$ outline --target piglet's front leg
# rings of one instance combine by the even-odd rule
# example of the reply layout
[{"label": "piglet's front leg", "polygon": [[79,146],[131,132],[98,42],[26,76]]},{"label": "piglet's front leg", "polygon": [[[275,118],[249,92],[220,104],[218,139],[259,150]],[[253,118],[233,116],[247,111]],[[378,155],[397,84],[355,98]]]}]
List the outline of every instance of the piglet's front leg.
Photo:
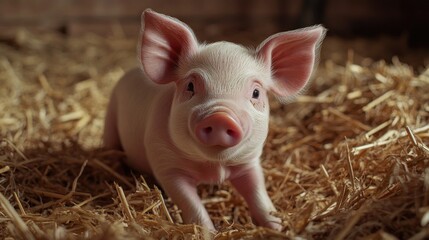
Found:
[{"label": "piglet's front leg", "polygon": [[266,191],[262,169],[259,163],[249,167],[248,166],[244,169],[235,169],[238,173],[236,177],[230,180],[232,184],[236,189],[243,197],[247,203],[250,210],[251,215],[256,224],[260,226],[267,227],[280,231],[282,229],[281,220],[278,218],[270,214],[271,212],[275,212],[276,210]]},{"label": "piglet's front leg", "polygon": [[197,193],[197,189],[195,180],[185,175],[180,174],[180,171],[175,173],[165,173],[158,177],[158,182],[162,185],[164,190],[172,200],[182,211],[183,219],[185,223],[195,223],[203,226],[208,228],[209,230],[216,231],[207,211],[204,206],[200,198]]}]

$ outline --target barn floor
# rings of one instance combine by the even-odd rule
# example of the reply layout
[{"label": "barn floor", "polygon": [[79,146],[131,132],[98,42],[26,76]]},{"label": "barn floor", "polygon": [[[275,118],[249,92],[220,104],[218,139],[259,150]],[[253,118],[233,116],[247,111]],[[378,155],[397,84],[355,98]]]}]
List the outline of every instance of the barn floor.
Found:
[{"label": "barn floor", "polygon": [[119,162],[124,156],[118,152],[100,150],[104,113],[109,94],[114,84],[126,70],[136,65],[135,40],[119,36],[103,37],[92,35],[70,38],[48,33],[38,35],[21,30],[15,37],[0,40],[0,220],[0,235],[10,239],[260,239],[300,238],[305,239],[424,239],[429,237],[429,71],[425,69],[421,54],[415,62],[409,53],[405,58],[413,67],[402,62],[397,58],[387,61],[376,61],[375,50],[368,47],[368,55],[359,56],[337,39],[328,39],[323,47],[321,63],[308,92],[291,103],[282,106],[273,99],[269,134],[262,159],[269,194],[278,210],[276,214],[283,220],[284,230],[280,232],[256,227],[252,224],[243,201],[227,183],[216,186],[200,186],[199,192],[219,232],[211,233],[198,226],[180,224],[180,212],[162,192],[152,184],[149,178],[129,171]]}]

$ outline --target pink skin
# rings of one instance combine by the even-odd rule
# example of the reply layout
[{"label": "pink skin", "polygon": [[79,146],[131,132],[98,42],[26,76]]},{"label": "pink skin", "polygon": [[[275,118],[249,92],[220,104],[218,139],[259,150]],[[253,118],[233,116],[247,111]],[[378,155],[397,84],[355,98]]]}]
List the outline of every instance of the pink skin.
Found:
[{"label": "pink skin", "polygon": [[199,44],[190,28],[178,20],[146,9],[142,17],[142,31],[138,54],[142,69],[135,69],[125,74],[114,89],[107,111],[104,134],[104,146],[109,149],[122,149],[127,155],[127,164],[138,170],[153,174],[165,191],[182,211],[184,222],[189,223],[197,223],[215,231],[213,224],[196,191],[197,185],[201,183],[220,183],[228,179],[246,201],[255,224],[279,230],[282,228],[280,219],[270,214],[276,210],[267,193],[260,161],[263,145],[268,132],[269,110],[267,91],[273,92],[281,101],[299,93],[307,84],[315,65],[319,47],[325,32],[324,28],[319,26],[273,35],[265,41],[255,50],[250,50],[238,45],[226,42],[221,42],[204,45]]}]

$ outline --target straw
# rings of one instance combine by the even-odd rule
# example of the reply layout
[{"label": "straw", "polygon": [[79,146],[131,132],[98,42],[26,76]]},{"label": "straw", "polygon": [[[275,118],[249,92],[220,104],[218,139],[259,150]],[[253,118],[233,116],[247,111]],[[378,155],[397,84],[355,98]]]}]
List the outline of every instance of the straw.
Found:
[{"label": "straw", "polygon": [[116,151],[105,151],[100,148],[106,107],[111,90],[120,77],[129,69],[136,66],[134,39],[126,39],[121,29],[115,26],[116,35],[107,38],[94,35],[66,37],[51,33],[35,34],[21,29],[11,41],[0,41],[0,203],[0,235],[6,238],[45,239],[281,239],[289,238],[314,239],[428,239],[429,205],[429,69],[414,68],[393,58],[391,62],[373,60],[355,61],[358,55],[351,50],[340,53],[346,57],[342,62],[326,60],[321,63],[309,90],[293,102],[283,106],[271,98],[270,131],[261,157],[268,192],[277,210],[274,214],[282,219],[284,230],[279,232],[253,225],[247,205],[229,183],[199,186],[198,192],[218,231],[211,232],[198,225],[182,223],[181,212],[162,190],[152,184],[149,178],[135,171],[131,173],[123,164],[124,154]]}]

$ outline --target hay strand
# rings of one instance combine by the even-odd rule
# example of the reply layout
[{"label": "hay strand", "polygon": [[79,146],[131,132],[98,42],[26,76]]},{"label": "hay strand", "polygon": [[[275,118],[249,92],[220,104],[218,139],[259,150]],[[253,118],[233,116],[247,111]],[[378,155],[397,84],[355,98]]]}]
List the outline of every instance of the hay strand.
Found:
[{"label": "hay strand", "polygon": [[6,214],[14,224],[14,227],[16,227],[16,230],[21,238],[32,240],[36,238],[34,236],[21,217],[16,211],[14,208],[2,193],[0,193],[0,203],[3,209]]}]

